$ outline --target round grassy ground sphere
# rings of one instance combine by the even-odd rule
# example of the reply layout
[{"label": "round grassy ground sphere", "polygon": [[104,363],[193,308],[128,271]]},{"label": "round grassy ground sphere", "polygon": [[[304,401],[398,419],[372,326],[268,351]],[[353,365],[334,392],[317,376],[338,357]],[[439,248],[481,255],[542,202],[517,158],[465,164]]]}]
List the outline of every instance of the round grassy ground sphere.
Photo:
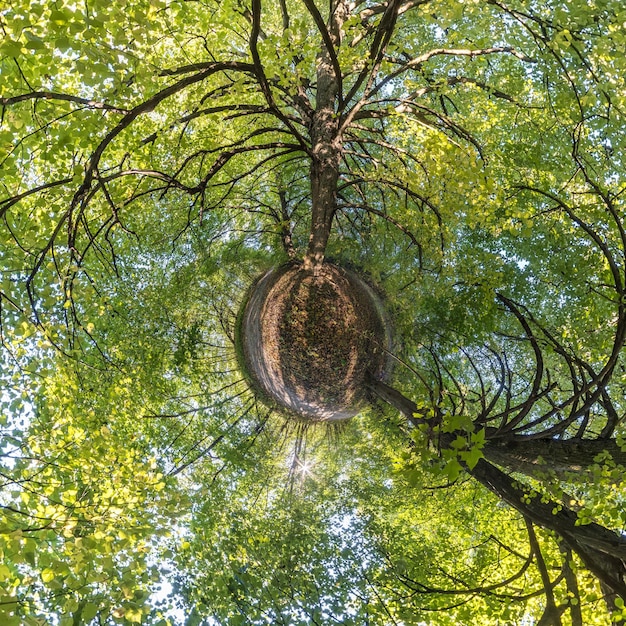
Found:
[{"label": "round grassy ground sphere", "polygon": [[244,304],[239,329],[240,358],[255,387],[290,414],[314,421],[347,419],[357,414],[366,402],[366,381],[368,377],[382,378],[386,370],[390,345],[390,331],[381,300],[368,284],[351,271],[326,263],[314,274],[297,263],[291,263],[268,271],[254,283]]}]

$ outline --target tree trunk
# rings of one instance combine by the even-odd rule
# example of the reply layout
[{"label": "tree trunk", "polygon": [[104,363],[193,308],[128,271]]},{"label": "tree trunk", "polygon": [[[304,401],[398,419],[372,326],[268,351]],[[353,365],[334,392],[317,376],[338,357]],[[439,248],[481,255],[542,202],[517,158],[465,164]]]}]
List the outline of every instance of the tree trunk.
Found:
[{"label": "tree trunk", "polygon": [[374,395],[395,408],[407,418],[409,422],[415,426],[422,424],[427,424],[433,429],[438,419],[434,417],[426,418],[426,411],[418,409],[414,402],[409,399],[396,389],[377,379],[370,378],[367,382],[368,387]]},{"label": "tree trunk", "polygon": [[[554,531],[572,550],[578,554],[585,565],[599,580],[610,604],[618,596],[626,600],[626,537],[595,523],[578,525],[578,514],[558,503],[544,500],[539,494],[533,495],[524,490],[516,480],[485,459],[480,459],[473,469],[465,468],[470,475],[533,523],[546,529]],[[529,469],[560,467],[567,467],[569,472],[575,467],[588,467],[595,463],[594,459],[604,450],[615,456],[615,462],[621,462],[625,456],[613,440],[567,441],[531,439],[497,443],[487,441],[484,450],[487,457],[504,466],[514,465],[518,468]],[[414,425],[423,424],[435,425],[435,418],[425,418],[414,403],[400,392],[380,381],[371,380],[368,384],[374,394],[398,410]],[[455,433],[447,433],[439,440],[443,445],[455,438]],[[540,451],[548,456],[545,465],[539,465]]]},{"label": "tree trunk", "polygon": [[560,440],[554,439],[534,439],[522,437],[506,441],[488,440],[483,450],[485,457],[490,461],[509,470],[539,479],[552,475],[562,478],[569,474],[585,474],[595,465],[610,462],[626,467],[626,452],[619,447],[614,439],[581,440],[577,439]]},{"label": "tree trunk", "polygon": [[377,397],[395,408],[412,422],[414,421],[414,415],[417,411],[417,407],[414,402],[392,387],[379,380],[371,380],[367,382],[370,389]]},{"label": "tree trunk", "polygon": [[530,496],[509,476],[482,458],[469,473],[491,491],[537,525],[555,532],[580,556],[585,565],[600,581],[607,589],[608,593],[617,595],[626,600],[626,585],[624,578],[626,571],[624,564],[626,557],[626,538],[596,523],[577,525],[578,518],[576,513],[553,502],[545,501],[538,495]]},{"label": "tree trunk", "polygon": [[[304,268],[316,273],[324,260],[325,252],[336,210],[339,169],[343,151],[342,140],[339,134],[339,117],[336,112],[336,105],[341,76],[337,76],[329,50],[324,44],[318,58],[316,105],[311,124],[312,161],[310,169],[312,209],[311,227],[307,252],[304,259]],[[334,7],[330,17],[328,31],[335,50],[340,44],[342,27],[347,15],[343,0],[339,0]]]},{"label": "tree trunk", "polygon": [[314,139],[313,156],[310,170],[311,184],[312,209],[311,228],[307,251],[304,261],[304,268],[315,272],[322,265],[336,209],[337,193],[337,185],[339,174],[339,163],[341,159],[341,147],[336,137],[337,125],[329,111],[317,111],[314,115],[312,135]]}]

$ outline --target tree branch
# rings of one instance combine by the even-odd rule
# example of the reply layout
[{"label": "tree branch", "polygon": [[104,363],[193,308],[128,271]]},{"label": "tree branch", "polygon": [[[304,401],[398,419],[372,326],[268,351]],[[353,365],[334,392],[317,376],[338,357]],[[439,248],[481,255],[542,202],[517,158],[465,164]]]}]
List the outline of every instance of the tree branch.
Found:
[{"label": "tree branch", "polygon": [[331,34],[326,25],[313,0],[303,0],[307,9],[313,18],[323,40],[324,46],[332,65],[337,87],[337,93],[339,110],[343,109],[342,80],[342,74],[340,65],[337,56]]},{"label": "tree branch", "polygon": [[0,97],[0,106],[10,106],[17,103],[30,100],[54,100],[65,101],[85,105],[91,109],[99,109],[113,112],[126,115],[131,111],[110,104],[67,94],[48,91],[34,91],[29,93],[21,94],[17,96],[9,97]]},{"label": "tree branch", "polygon": [[540,620],[538,626],[561,626],[561,621],[560,616],[562,611],[557,606],[555,600],[553,586],[541,550],[540,546],[531,521],[527,517],[525,519],[530,546],[536,560],[537,568],[539,571],[545,593],[546,603],[545,611]]},{"label": "tree branch", "polygon": [[374,95],[400,75],[405,72],[417,68],[431,59],[437,56],[454,56],[472,58],[489,55],[498,54],[510,54],[524,62],[534,63],[536,61],[511,47],[506,46],[477,49],[464,49],[442,48],[431,50],[407,62],[395,71],[391,72],[372,89],[369,94],[370,97]]},{"label": "tree branch", "polygon": [[282,112],[274,100],[260,57],[258,49],[258,41],[261,30],[261,0],[252,0],[252,28],[249,41],[250,52],[253,60],[253,69],[261,90],[270,108],[280,120],[284,123],[306,153],[310,153],[310,149],[302,136],[296,129],[288,118]]},{"label": "tree branch", "polygon": [[[480,459],[474,468],[467,471],[482,484],[535,524],[556,532],[568,542],[572,541],[590,550],[602,552],[606,556],[626,558],[626,539],[618,534],[594,522],[583,525],[578,524],[578,517],[576,513],[553,501],[547,501],[537,494],[533,495],[518,487],[516,481],[484,459]],[[626,596],[626,585],[622,580],[615,589]],[[613,585],[617,581],[611,581]],[[571,546],[576,550],[575,545]]]}]

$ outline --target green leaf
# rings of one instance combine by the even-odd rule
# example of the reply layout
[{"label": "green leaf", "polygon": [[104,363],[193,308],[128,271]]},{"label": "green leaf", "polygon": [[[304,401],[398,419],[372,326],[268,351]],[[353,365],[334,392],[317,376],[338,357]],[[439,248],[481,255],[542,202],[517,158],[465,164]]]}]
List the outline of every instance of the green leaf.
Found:
[{"label": "green leaf", "polygon": [[19,57],[23,53],[24,49],[21,43],[17,41],[14,41],[9,39],[5,39],[0,45],[0,56]]},{"label": "green leaf", "polygon": [[[0,388],[0,554],[0,624],[85,622],[164,623],[184,614],[189,624],[418,623],[481,626],[537,621],[547,600],[540,572],[526,558],[538,550],[552,573],[571,569],[577,581],[553,589],[564,623],[610,623],[610,610],[597,598],[605,571],[599,556],[565,551],[560,534],[573,546],[621,542],[625,519],[623,398],[626,345],[624,208],[626,183],[626,64],[623,8],[618,0],[553,2],[405,2],[395,20],[382,2],[342,2],[328,29],[337,53],[330,56],[311,3],[218,1],[10,0],[0,8]],[[284,321],[254,381],[246,369],[241,308],[252,283],[272,268],[311,260],[310,241],[327,260],[361,275],[381,298],[392,346],[388,370],[366,373],[382,346],[353,322],[363,298],[313,308],[309,332],[299,334]],[[330,382],[358,416],[341,420],[297,418],[266,400],[266,374],[306,396]],[[333,351],[345,331],[368,358],[333,363]],[[330,366],[325,377],[285,363],[285,357],[305,354]],[[370,373],[391,387],[377,399],[369,395]],[[279,289],[300,305],[305,297],[299,282]],[[478,471],[482,456],[498,467],[497,481]],[[567,600],[569,587],[580,592],[580,618]],[[533,539],[523,517],[541,520]],[[312,343],[321,334],[332,349],[318,351]],[[349,370],[358,374],[354,389],[342,377]],[[276,322],[270,305],[262,315]]]},{"label": "green leaf", "polygon": [[129,622],[134,623],[141,623],[142,619],[142,612],[141,608],[135,607],[127,607],[124,612],[124,616]]},{"label": "green leaf", "polygon": [[67,23],[71,18],[71,14],[66,11],[53,9],[50,14],[49,18],[52,23],[56,25],[63,25]]},{"label": "green leaf", "polygon": [[99,608],[96,604],[88,602],[83,608],[82,612],[82,616],[84,620],[88,622],[94,618],[98,614]]},{"label": "green leaf", "polygon": [[444,471],[449,481],[452,482],[456,481],[460,474],[462,470],[462,465],[454,458],[447,462],[445,466]]},{"label": "green leaf", "polygon": [[5,564],[0,564],[0,582],[2,582],[10,578],[11,576],[11,571],[7,565]]},{"label": "green leaf", "polygon": [[41,574],[42,581],[45,583],[49,583],[54,580],[55,576],[55,573],[53,569],[47,568],[42,571]]},{"label": "green leaf", "polygon": [[483,454],[479,446],[473,446],[469,451],[464,453],[464,459],[467,465],[470,470],[474,468],[478,462],[483,456]]}]

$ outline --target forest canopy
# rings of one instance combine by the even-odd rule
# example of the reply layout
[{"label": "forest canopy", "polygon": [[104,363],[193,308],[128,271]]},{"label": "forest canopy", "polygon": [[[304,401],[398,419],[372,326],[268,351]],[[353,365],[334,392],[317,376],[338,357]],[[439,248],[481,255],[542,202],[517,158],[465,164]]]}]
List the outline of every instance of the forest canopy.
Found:
[{"label": "forest canopy", "polygon": [[449,0],[111,0],[7,0],[0,8],[0,623],[14,625],[314,624],[607,626],[626,623],[625,428],[626,246],[625,206],[626,14],[621,1]]}]

